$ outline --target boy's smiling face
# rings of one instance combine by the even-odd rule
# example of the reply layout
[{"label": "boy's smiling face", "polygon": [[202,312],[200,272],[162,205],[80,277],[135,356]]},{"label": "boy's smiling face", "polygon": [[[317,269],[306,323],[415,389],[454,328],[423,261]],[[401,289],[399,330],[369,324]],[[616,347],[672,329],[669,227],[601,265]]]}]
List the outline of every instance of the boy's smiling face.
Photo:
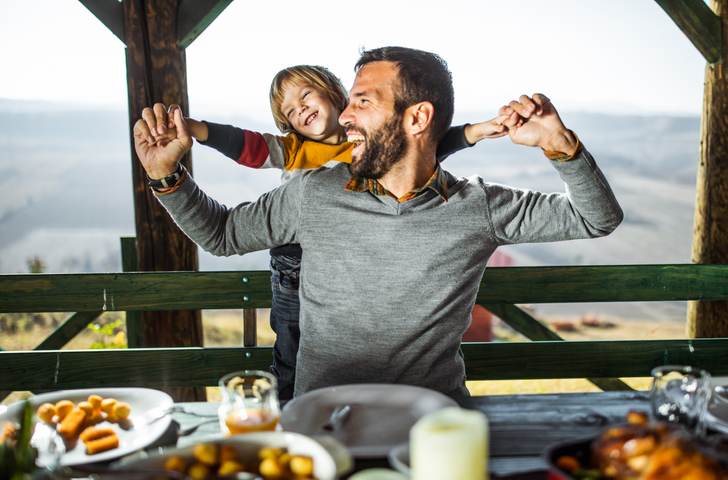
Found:
[{"label": "boy's smiling face", "polygon": [[293,129],[301,135],[312,140],[325,143],[339,143],[341,130],[338,121],[339,113],[327,95],[307,83],[287,82],[285,86],[281,110]]}]

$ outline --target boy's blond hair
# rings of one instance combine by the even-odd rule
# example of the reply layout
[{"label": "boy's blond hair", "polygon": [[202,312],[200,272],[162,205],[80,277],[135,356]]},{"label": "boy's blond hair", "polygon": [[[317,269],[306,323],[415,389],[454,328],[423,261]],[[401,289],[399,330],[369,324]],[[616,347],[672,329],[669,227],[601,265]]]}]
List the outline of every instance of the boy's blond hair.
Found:
[{"label": "boy's blond hair", "polygon": [[307,84],[327,96],[334,106],[341,113],[347,106],[347,93],[340,80],[330,71],[325,67],[310,65],[297,65],[280,70],[272,80],[269,97],[272,114],[276,125],[283,134],[294,130],[281,108],[283,100],[286,83],[302,83]]}]

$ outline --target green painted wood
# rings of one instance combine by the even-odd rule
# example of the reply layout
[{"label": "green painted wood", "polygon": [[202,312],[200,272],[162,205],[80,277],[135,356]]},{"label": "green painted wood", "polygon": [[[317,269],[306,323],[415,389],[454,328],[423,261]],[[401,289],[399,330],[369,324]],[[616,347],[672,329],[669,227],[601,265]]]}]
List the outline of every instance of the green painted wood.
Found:
[{"label": "green painted wood", "polygon": [[717,62],[722,58],[723,43],[722,38],[722,21],[703,0],[656,0],[656,1],[700,52],[709,64]]},{"label": "green painted wood", "polygon": [[[515,305],[495,304],[482,305],[489,310],[512,328],[523,335],[530,340],[535,341],[565,341],[562,337],[525,311]],[[617,378],[588,378],[586,379],[604,391],[615,391],[632,390],[632,388],[624,382]]]},{"label": "green painted wood", "polygon": [[563,378],[649,377],[652,368],[659,365],[672,364],[692,365],[704,368],[717,375],[728,375],[728,339],[722,339],[629,341],[543,342],[477,344],[463,344],[468,378],[476,380]]},{"label": "green painted wood", "polygon": [[56,389],[121,386],[153,387],[157,388],[214,385],[221,376],[232,371],[246,369],[267,369],[271,363],[272,351],[271,347],[237,348],[215,348],[187,347],[162,349],[131,349],[36,352],[0,352],[0,384],[0,388],[10,390]]},{"label": "green painted wood", "polygon": [[[86,328],[86,326],[97,318],[103,312],[78,312],[69,317],[38,345],[33,350],[57,350],[62,348],[69,341]],[[0,401],[4,400],[12,391],[6,391],[0,390]]]},{"label": "green painted wood", "polygon": [[245,309],[243,312],[243,347],[253,347],[257,345],[257,310],[253,309]]},{"label": "green painted wood", "polygon": [[252,272],[154,272],[99,274],[0,275],[0,312],[97,311],[149,310],[252,308],[265,308],[270,306],[271,296],[269,271]]},{"label": "green painted wood", "polygon": [[[140,311],[125,311],[125,319],[127,343],[129,348],[138,348],[143,346],[142,331],[142,317]],[[139,270],[138,266],[138,262],[136,241],[136,237],[120,237],[121,248],[122,268],[122,272],[135,272]]]},{"label": "green painted wood", "polygon": [[[273,349],[267,347],[241,348],[190,348],[112,350],[0,352],[0,389],[13,390],[56,389],[113,386],[135,386],[164,387],[214,385],[221,376],[231,371],[247,368],[266,369],[270,362]],[[563,378],[639,377],[649,376],[652,367],[667,364],[688,364],[707,369],[715,375],[728,375],[728,338],[718,339],[629,341],[558,342],[490,343],[466,343],[463,348],[469,380],[485,380]]]},{"label": "green painted wood", "polygon": [[123,13],[121,1],[116,0],[78,0],[99,20],[123,43],[125,43],[124,36]]},{"label": "green painted wood", "polygon": [[541,341],[559,341],[564,339],[562,337],[522,309],[514,305],[491,303],[486,303],[481,305],[506,323],[516,331],[530,340]]},{"label": "green painted wood", "polygon": [[60,325],[45,339],[33,350],[56,350],[60,349],[64,346],[78,334],[86,328],[88,324],[92,322],[104,312],[99,311],[93,312],[79,312],[75,313],[68,318]]},{"label": "green painted wood", "polygon": [[[265,271],[247,272],[157,272],[98,274],[62,274],[0,275],[0,312],[24,312],[149,310],[249,308],[269,308],[271,299],[270,272]],[[497,303],[501,304],[694,300],[728,300],[728,265],[685,265],[653,265],[491,268],[487,270],[477,298],[478,304]]]},{"label": "green painted wood", "polygon": [[181,0],[178,12],[178,45],[182,48],[186,48],[209,26],[233,0]]},{"label": "green painted wood", "polygon": [[543,303],[616,302],[689,300],[695,299],[708,300],[719,300],[728,298],[728,265],[663,264],[655,265],[530,267],[487,268],[477,299],[477,303],[508,303],[512,304]]}]

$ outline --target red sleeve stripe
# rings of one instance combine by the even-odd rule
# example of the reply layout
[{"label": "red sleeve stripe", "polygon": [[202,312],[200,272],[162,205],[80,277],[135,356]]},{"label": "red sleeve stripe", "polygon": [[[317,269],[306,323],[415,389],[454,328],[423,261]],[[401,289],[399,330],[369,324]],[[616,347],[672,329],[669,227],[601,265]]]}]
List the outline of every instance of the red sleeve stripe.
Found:
[{"label": "red sleeve stripe", "polygon": [[269,149],[264,138],[260,133],[244,130],[244,139],[243,148],[237,163],[252,168],[261,168],[265,163],[269,155]]}]

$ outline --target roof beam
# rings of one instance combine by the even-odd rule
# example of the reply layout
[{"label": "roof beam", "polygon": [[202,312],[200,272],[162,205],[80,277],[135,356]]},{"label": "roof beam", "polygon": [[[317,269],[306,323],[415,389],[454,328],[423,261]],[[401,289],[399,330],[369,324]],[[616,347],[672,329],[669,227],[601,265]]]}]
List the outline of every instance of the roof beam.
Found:
[{"label": "roof beam", "polygon": [[125,43],[124,37],[123,14],[121,1],[116,0],[78,0],[83,5],[115,35],[123,43]]},{"label": "roof beam", "polygon": [[177,34],[178,42],[178,46],[183,49],[188,47],[220,14],[233,0],[181,0],[178,13]]},{"label": "roof beam", "polygon": [[723,47],[722,36],[722,19],[702,0],[655,0],[701,53],[708,63],[712,64],[721,60]]}]

